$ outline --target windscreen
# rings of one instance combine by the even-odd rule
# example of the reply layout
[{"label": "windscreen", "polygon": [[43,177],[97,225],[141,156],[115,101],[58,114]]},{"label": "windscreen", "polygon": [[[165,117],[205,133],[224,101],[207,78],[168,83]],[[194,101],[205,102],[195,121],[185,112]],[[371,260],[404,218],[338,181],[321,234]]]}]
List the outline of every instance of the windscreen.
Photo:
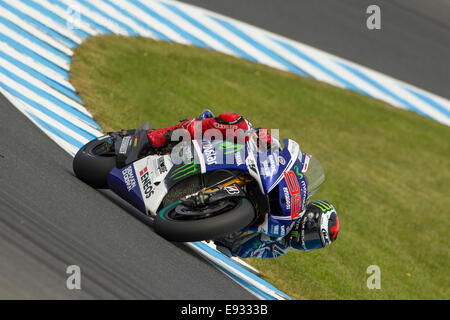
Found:
[{"label": "windscreen", "polygon": [[318,190],[320,186],[325,180],[325,175],[324,170],[322,166],[317,158],[311,156],[309,160],[309,164],[306,171],[304,174],[306,179],[308,191],[308,199],[310,199],[313,194]]}]

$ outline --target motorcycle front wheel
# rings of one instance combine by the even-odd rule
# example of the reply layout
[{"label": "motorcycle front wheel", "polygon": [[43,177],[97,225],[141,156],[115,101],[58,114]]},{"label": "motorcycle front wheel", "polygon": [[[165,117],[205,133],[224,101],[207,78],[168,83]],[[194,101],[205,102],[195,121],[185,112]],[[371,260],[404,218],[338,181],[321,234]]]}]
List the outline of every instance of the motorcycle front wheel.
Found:
[{"label": "motorcycle front wheel", "polygon": [[154,228],[157,233],[169,241],[186,242],[209,240],[227,235],[240,230],[249,225],[255,220],[256,215],[255,210],[252,204],[247,198],[227,198],[200,209],[191,208],[178,201],[171,204],[160,210],[154,221]]}]

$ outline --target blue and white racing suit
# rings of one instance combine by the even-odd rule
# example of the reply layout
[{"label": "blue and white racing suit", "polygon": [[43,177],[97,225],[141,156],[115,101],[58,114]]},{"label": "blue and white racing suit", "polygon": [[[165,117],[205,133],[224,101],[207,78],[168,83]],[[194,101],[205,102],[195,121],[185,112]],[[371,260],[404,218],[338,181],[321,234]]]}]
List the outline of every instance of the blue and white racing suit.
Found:
[{"label": "blue and white racing suit", "polygon": [[251,233],[240,233],[235,233],[224,238],[218,239],[215,242],[217,249],[229,257],[234,256],[242,258],[275,258],[285,254],[289,251],[290,247],[289,242],[289,235],[282,238],[274,238],[262,233],[253,232]]}]

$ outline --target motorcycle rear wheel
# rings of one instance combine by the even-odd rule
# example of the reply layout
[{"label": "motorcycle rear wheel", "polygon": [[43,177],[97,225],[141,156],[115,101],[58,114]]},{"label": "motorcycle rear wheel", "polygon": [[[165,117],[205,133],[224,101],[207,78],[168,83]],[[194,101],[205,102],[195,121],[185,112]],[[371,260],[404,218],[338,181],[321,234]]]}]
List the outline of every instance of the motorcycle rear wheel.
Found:
[{"label": "motorcycle rear wheel", "polygon": [[251,202],[245,198],[228,198],[223,200],[228,202],[215,205],[218,211],[214,212],[214,208],[206,207],[205,210],[189,208],[184,205],[179,201],[173,203],[160,210],[154,221],[154,231],[169,241],[184,242],[189,242],[207,240],[211,240],[215,238],[221,237],[240,230],[250,224],[255,220],[256,214],[255,210]]},{"label": "motorcycle rear wheel", "polygon": [[95,139],[83,146],[77,153],[73,161],[73,169],[75,174],[78,178],[92,187],[98,189],[108,189],[107,178],[109,173],[116,165],[116,160],[115,153],[105,149],[106,141],[104,140]]}]

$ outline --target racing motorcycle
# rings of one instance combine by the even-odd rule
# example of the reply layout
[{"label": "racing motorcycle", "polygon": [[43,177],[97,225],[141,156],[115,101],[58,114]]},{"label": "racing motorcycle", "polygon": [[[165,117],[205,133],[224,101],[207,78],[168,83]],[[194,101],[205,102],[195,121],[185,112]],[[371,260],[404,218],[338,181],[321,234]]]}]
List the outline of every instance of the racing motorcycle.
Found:
[{"label": "racing motorcycle", "polygon": [[299,146],[294,140],[283,139],[284,148],[280,148],[280,142],[273,136],[272,148],[266,152],[261,152],[253,138],[242,144],[228,141],[203,139],[177,143],[170,151],[142,155],[143,146],[147,140],[146,135],[151,126],[148,122],[137,129],[111,132],[88,143],[79,150],[73,161],[73,170],[77,177],[94,188],[111,190],[144,214],[152,218],[154,230],[167,240],[185,242],[212,240],[237,232],[261,232],[273,237],[282,237],[289,233],[295,221],[305,212],[307,201],[324,181],[324,171],[318,160],[310,155],[302,153]]}]

